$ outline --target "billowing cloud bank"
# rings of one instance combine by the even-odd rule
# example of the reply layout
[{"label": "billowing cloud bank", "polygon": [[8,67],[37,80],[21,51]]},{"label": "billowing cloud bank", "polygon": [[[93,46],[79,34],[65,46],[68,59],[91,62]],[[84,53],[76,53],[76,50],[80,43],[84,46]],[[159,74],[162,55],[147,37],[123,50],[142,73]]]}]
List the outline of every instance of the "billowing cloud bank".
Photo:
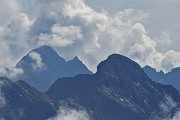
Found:
[{"label": "billowing cloud bank", "polygon": [[[25,0],[14,0],[13,3],[6,0],[0,0],[0,6],[5,8],[0,10],[0,15],[3,20],[0,24],[0,44],[1,48],[0,55],[0,71],[5,71],[5,68],[12,68],[19,59],[30,50],[41,45],[49,45],[56,49],[59,53],[61,55],[67,59],[70,59],[77,55],[89,68],[95,72],[98,63],[112,53],[118,53],[129,57],[138,62],[141,66],[148,65],[160,70],[168,71],[175,67],[180,66],[180,51],[171,50],[168,46],[172,44],[170,35],[166,31],[162,31],[162,34],[153,39],[149,34],[148,31],[145,27],[145,25],[150,13],[141,10],[127,9],[111,14],[104,10],[96,11],[90,7],[82,0],[55,0],[51,1],[47,0],[33,0],[29,1]],[[6,8],[7,6],[10,10]]]}]

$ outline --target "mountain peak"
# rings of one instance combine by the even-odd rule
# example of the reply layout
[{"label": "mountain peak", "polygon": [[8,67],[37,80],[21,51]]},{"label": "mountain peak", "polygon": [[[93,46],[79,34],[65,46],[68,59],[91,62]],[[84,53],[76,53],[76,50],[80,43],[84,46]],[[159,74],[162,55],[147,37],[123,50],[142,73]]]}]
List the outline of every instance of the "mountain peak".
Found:
[{"label": "mountain peak", "polygon": [[108,71],[107,72],[109,71],[112,72],[111,70],[118,72],[118,70],[120,70],[124,68],[129,69],[133,66],[136,66],[136,68],[141,69],[141,68],[137,63],[133,61],[129,58],[122,55],[117,54],[113,54],[109,56],[108,57],[108,58],[100,63],[97,68],[97,72],[104,71],[104,72]]},{"label": "mountain peak", "polygon": [[77,60],[80,61],[78,57],[76,55],[73,59],[73,60]]},{"label": "mountain peak", "polygon": [[[106,73],[110,74],[108,73],[115,75],[119,77],[122,77],[123,76],[128,78],[129,79],[135,80],[136,79],[138,80],[143,79],[147,76],[146,75],[143,70],[138,63],[137,63],[129,58],[122,55],[117,54],[113,54],[111,55],[105,60],[100,63],[97,68],[97,73]],[[133,77],[136,76],[136,78]]]},{"label": "mountain peak", "polygon": [[44,46],[41,46],[32,50],[33,51],[42,51],[47,50],[54,51],[52,47],[51,49],[51,47],[47,45],[42,45]]},{"label": "mountain peak", "polygon": [[56,62],[60,61],[65,64],[66,62],[64,58],[60,57],[54,49],[49,46],[45,45],[43,46],[41,46],[32,50],[25,56],[21,59],[21,62],[20,60],[18,64],[17,62],[17,67],[23,67],[24,63],[26,64],[30,63],[28,64],[32,64],[32,60],[31,60],[32,58],[31,57],[33,56],[29,55],[33,52],[35,52],[37,57],[37,54],[39,58],[42,59],[42,62],[46,62],[45,63],[50,65],[50,66]]},{"label": "mountain peak", "polygon": [[[147,120],[156,112],[163,111],[158,109],[160,102],[165,100],[166,96],[171,96],[176,102],[180,100],[179,93],[174,88],[157,84],[149,79],[140,66],[135,62],[124,56],[116,54],[114,54],[109,56],[109,57],[98,65],[98,70],[96,74],[90,75],[79,75],[74,77],[66,78],[61,78],[56,81],[50,88],[46,93],[48,95],[52,98],[58,101],[65,100],[75,100],[80,105],[81,105],[88,110],[93,111],[92,117],[96,120],[116,120],[120,119],[125,120]],[[98,107],[94,107],[94,104],[98,105]]]},{"label": "mountain peak", "polygon": [[62,77],[72,77],[78,74],[91,74],[91,73],[85,65],[76,57],[74,59],[67,62],[64,58],[60,57],[54,49],[46,45],[39,47],[32,50],[17,63],[16,67],[19,68],[23,69],[24,72],[25,73],[17,78],[23,80],[32,86],[36,88],[41,91],[46,91],[55,80]]},{"label": "mountain peak", "polygon": [[162,70],[158,71],[154,68],[148,65],[147,65],[142,68],[146,71],[151,71],[156,72],[161,74],[165,74]]},{"label": "mountain peak", "polygon": [[114,54],[109,55],[107,59],[119,59],[117,60],[122,59],[127,59],[131,60],[131,59],[125,56],[118,54],[114,53]]},{"label": "mountain peak", "polygon": [[[68,71],[70,75],[71,73],[71,76],[74,76],[80,74],[92,74],[92,73],[83,63],[77,56],[75,57],[71,60],[67,62],[68,64],[69,69],[70,67],[69,71]],[[76,70],[75,71],[72,69],[71,68],[75,68]]]},{"label": "mountain peak", "polygon": [[36,52],[40,54],[41,56],[52,57],[57,58],[61,58],[65,63],[65,59],[59,56],[55,50],[49,46],[48,45],[44,45],[42,46],[41,46],[32,50],[30,53],[32,52]]},{"label": "mountain peak", "polygon": [[58,55],[58,54],[54,49],[47,45],[42,45],[44,46],[41,46],[32,50],[34,52],[36,52],[40,54],[43,59],[44,57],[44,59],[48,61],[46,62],[55,61],[52,59],[56,59],[57,61],[60,60],[60,61],[65,63],[66,62],[65,59]]},{"label": "mountain peak", "polygon": [[76,56],[71,60],[67,62],[81,63],[83,62]]}]

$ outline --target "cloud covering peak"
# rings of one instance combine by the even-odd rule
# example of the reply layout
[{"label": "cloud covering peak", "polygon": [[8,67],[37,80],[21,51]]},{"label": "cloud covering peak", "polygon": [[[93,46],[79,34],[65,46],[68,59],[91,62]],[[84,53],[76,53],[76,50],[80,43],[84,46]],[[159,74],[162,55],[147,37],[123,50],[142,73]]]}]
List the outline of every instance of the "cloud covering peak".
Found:
[{"label": "cloud covering peak", "polygon": [[43,62],[40,54],[36,52],[33,51],[28,54],[28,56],[35,62],[32,64],[32,68],[35,70],[40,69],[44,66],[44,63]]}]

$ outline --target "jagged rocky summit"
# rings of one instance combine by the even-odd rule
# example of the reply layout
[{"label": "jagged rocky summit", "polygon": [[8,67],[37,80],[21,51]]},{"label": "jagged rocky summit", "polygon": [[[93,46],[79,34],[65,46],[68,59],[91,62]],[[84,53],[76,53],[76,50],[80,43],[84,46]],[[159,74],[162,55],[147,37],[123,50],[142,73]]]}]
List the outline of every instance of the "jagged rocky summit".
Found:
[{"label": "jagged rocky summit", "polygon": [[148,76],[150,78],[154,81],[159,83],[167,85],[171,85],[173,86],[180,91],[180,67],[175,68],[168,72],[169,73],[164,73],[163,71],[157,72],[159,71],[155,71],[157,70],[149,66],[146,66],[143,68],[145,72]]},{"label": "jagged rocky summit", "polygon": [[18,62],[16,66],[17,68],[21,68],[24,72],[25,73],[21,75],[16,78],[17,80],[21,80],[25,81],[32,86],[39,90],[44,92],[48,90],[48,89],[54,82],[56,80],[59,78],[64,77],[71,77],[75,76],[79,74],[92,74],[92,72],[88,70],[88,68],[80,61],[78,57],[76,57],[73,59],[69,61],[67,61],[63,58],[58,55],[51,47],[47,46],[42,46],[40,47],[35,49],[31,51]]}]

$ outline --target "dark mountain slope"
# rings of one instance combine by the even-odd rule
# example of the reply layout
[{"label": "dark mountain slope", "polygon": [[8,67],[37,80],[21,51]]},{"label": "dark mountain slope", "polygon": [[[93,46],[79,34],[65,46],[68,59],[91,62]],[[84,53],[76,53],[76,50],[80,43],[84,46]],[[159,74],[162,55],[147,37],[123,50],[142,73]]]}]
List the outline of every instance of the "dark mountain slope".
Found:
[{"label": "dark mountain slope", "polygon": [[7,120],[44,120],[52,116],[56,113],[56,111],[58,108],[58,104],[53,100],[46,95],[47,94],[42,93],[31,87],[23,81],[19,81],[15,82],[15,83],[6,78],[0,78],[0,90],[1,98],[3,98],[4,102],[4,103],[0,108],[0,118],[3,118]]},{"label": "dark mountain slope", "polygon": [[[135,62],[126,57],[116,54],[114,54],[109,56],[106,60],[100,63],[97,68],[97,73],[90,75],[79,75],[72,78],[62,78],[57,80],[50,88],[46,93],[51,97],[57,100],[70,100],[75,102],[79,104],[88,110],[92,113],[92,117],[96,120],[122,120],[120,119],[127,120],[147,120],[151,118],[152,113],[156,112],[160,112],[159,105],[162,101],[166,101],[166,97],[169,96],[173,98],[175,102],[180,103],[180,96],[178,91],[172,87],[157,84],[148,78],[141,67]],[[168,91],[171,90],[171,92]]]}]

